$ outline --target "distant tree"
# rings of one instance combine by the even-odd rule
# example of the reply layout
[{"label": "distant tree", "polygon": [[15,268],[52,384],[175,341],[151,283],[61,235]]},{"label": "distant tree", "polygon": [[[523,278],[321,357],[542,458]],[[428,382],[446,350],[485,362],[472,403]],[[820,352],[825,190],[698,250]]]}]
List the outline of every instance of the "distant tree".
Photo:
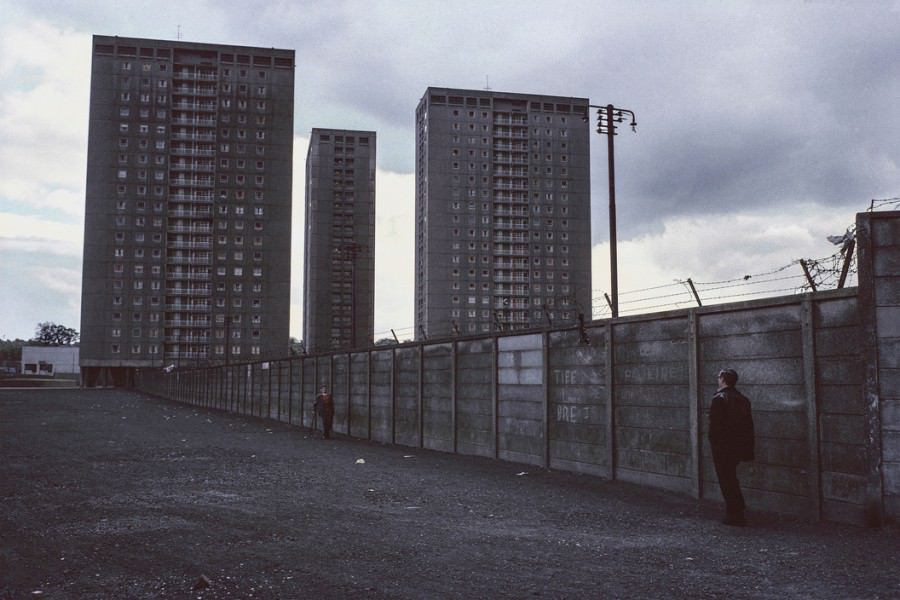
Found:
[{"label": "distant tree", "polygon": [[22,340],[19,339],[15,340],[0,340],[0,360],[17,362],[21,361],[22,346],[26,343]]},{"label": "distant tree", "polygon": [[79,334],[75,329],[56,324],[52,322],[44,322],[37,325],[35,338],[32,340],[48,345],[56,346],[63,345],[72,345],[78,342],[79,338]]}]

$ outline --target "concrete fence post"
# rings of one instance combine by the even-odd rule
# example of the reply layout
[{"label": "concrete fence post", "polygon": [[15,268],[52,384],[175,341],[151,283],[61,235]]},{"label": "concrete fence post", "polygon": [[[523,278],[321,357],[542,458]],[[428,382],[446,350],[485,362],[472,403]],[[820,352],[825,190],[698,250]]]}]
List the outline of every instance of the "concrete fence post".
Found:
[{"label": "concrete fence post", "polygon": [[690,398],[689,431],[692,462],[690,466],[691,490],[692,497],[701,498],[703,491],[703,430],[702,426],[703,412],[703,401],[700,390],[698,327],[698,321],[696,309],[690,309],[687,315],[688,323],[687,332],[688,338],[687,351],[689,398]]},{"label": "concrete fence post", "polygon": [[454,454],[458,452],[458,421],[457,417],[458,407],[458,393],[457,389],[458,381],[458,376],[457,372],[458,366],[458,359],[457,355],[458,349],[458,344],[455,339],[451,343],[450,370],[451,428],[452,444],[452,450]]},{"label": "concrete fence post", "polygon": [[366,395],[367,433],[367,439],[372,440],[372,368],[372,350],[366,350]]},{"label": "concrete fence post", "polygon": [[492,435],[493,443],[493,458],[499,458],[499,377],[498,373],[499,367],[499,337],[495,335],[490,339],[492,340],[491,351],[491,375],[492,379],[491,384]]},{"label": "concrete fence post", "polygon": [[806,400],[808,464],[808,491],[810,506],[810,513],[816,521],[821,519],[822,501],[820,454],[819,413],[819,404],[817,391],[816,368],[814,311],[811,294],[807,294],[803,299],[800,306],[801,314],[801,327],[803,360],[804,388]]},{"label": "concrete fence post", "polygon": [[353,355],[351,351],[348,351],[346,357],[347,362],[346,371],[346,433],[348,436],[352,435],[351,421],[353,409],[352,396],[353,389],[352,384]]},{"label": "concrete fence post", "polygon": [[549,363],[549,334],[546,330],[541,333],[542,367],[542,411],[543,417],[542,430],[542,434],[544,446],[543,451],[543,467],[549,469],[551,462],[550,418],[551,418],[549,375],[550,368]]},{"label": "concrete fence post", "polygon": [[866,451],[866,487],[864,517],[866,525],[874,528],[883,525],[885,518],[884,481],[883,477],[882,404],[880,385],[880,362],[878,326],[878,307],[876,295],[876,250],[874,242],[873,221],[875,215],[870,213],[857,214],[857,225],[856,230],[859,297],[859,310],[863,328],[863,339],[865,371],[864,388]]},{"label": "concrete fence post", "polygon": [[423,342],[419,347],[418,375],[417,404],[418,436],[418,448],[424,448],[424,408],[425,404],[424,397],[424,373],[425,351],[425,343]]},{"label": "concrete fence post", "polygon": [[390,408],[390,437],[392,445],[396,443],[396,400],[397,396],[396,383],[397,355],[396,348],[391,348],[390,381],[390,400],[389,404]]},{"label": "concrete fence post", "polygon": [[606,370],[605,374],[606,384],[606,423],[607,457],[610,480],[615,480],[617,476],[616,469],[616,430],[615,407],[615,384],[613,327],[611,319],[606,321],[605,350],[606,359],[605,364]]}]

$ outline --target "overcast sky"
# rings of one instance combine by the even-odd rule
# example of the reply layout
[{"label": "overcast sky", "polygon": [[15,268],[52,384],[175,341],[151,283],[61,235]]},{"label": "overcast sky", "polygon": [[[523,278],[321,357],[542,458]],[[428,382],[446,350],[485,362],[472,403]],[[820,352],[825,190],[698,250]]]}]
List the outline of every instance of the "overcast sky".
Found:
[{"label": "overcast sky", "polygon": [[[615,139],[620,293],[689,278],[708,283],[777,269],[801,258],[822,258],[836,250],[824,237],[843,233],[872,200],[900,197],[900,1],[714,1],[420,0],[160,1],[149,3],[0,0],[0,339],[31,338],[38,322],[51,321],[79,329],[91,35],[96,34],[296,49],[294,180],[294,235],[291,336],[301,337],[303,196],[303,167],[313,127],[375,130],[378,138],[375,336],[411,337],[413,321],[414,108],[428,86],[586,97],[598,105],[612,104],[635,111],[638,131],[623,128]],[[607,160],[605,136],[592,136],[593,295],[609,292]]]}]

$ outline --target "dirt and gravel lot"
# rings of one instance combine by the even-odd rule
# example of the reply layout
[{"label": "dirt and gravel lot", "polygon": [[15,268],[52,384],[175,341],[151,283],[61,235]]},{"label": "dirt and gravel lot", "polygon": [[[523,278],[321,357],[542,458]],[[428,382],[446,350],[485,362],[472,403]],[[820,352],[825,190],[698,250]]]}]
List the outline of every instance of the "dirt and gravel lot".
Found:
[{"label": "dirt and gravel lot", "polygon": [[813,524],[781,515],[750,513],[750,528],[721,526],[719,504],[591,477],[542,470],[534,467],[377,444],[337,436],[328,441],[297,427],[176,404],[122,390],[0,390],[0,599],[260,599],[341,598],[452,599],[588,598],[639,599],[900,599],[900,530],[893,526],[876,531],[829,524]]}]

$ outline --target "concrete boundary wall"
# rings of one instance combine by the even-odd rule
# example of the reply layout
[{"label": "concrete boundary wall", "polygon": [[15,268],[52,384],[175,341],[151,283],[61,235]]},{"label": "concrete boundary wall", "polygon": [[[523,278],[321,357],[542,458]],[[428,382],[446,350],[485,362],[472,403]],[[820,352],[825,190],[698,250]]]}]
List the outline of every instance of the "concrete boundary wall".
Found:
[{"label": "concrete boundary wall", "polygon": [[867,503],[866,511],[870,521],[883,512],[896,519],[900,516],[900,212],[860,214],[857,218],[857,238],[859,273],[859,297],[862,337],[864,381],[863,402],[866,420],[864,428],[866,471],[868,475],[866,499]]},{"label": "concrete boundary wall", "polygon": [[706,415],[720,368],[733,367],[740,373],[739,388],[752,399],[757,431],[757,460],[739,467],[749,506],[819,519],[873,525],[900,515],[900,212],[858,214],[859,288],[781,297],[592,322],[583,329],[571,327],[492,336],[411,343],[344,353],[160,373],[142,372],[137,379],[140,389],[188,403],[312,427],[312,405],[319,385],[328,385],[336,400],[335,430],[354,437],[395,444],[479,456],[627,481],[702,498],[721,499],[705,435]]}]

